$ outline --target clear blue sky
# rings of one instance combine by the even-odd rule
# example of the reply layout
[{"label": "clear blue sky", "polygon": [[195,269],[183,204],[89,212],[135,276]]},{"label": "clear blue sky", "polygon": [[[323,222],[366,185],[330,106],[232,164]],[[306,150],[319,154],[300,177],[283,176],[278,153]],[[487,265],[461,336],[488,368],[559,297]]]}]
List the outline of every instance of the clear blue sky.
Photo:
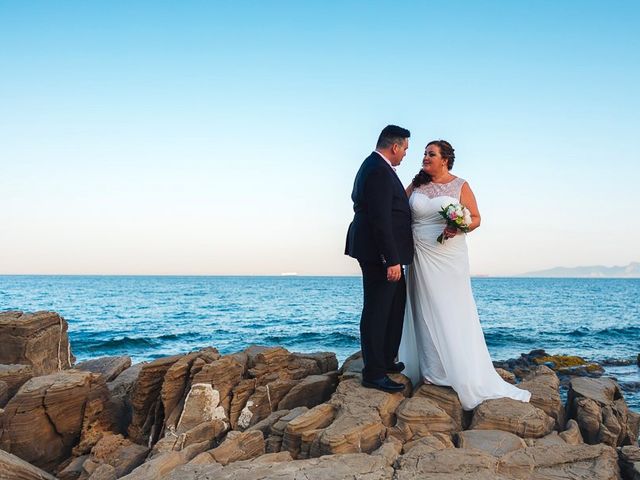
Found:
[{"label": "clear blue sky", "polygon": [[457,148],[453,173],[467,179],[477,195],[484,225],[469,237],[472,272],[479,274],[510,274],[560,265],[623,264],[640,259],[639,189],[640,167],[640,7],[636,1],[425,2],[318,2],[108,1],[0,1],[0,273],[209,274],[357,274],[357,263],[342,255],[344,235],[351,216],[350,190],[355,172],[385,125],[393,122],[411,129],[411,147],[398,173],[407,184],[419,168],[425,143],[434,138],[446,138]]}]

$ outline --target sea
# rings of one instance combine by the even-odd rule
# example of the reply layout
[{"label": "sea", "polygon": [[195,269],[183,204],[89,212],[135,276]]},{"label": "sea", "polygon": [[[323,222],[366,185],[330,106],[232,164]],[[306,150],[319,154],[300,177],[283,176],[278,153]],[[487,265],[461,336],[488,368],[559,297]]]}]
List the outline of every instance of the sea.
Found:
[{"label": "sea", "polygon": [[[293,352],[334,351],[340,362],[359,349],[359,319],[362,306],[361,277],[245,276],[0,276],[0,310],[56,311],[68,321],[72,351],[78,361],[104,356],[127,355],[136,363],[214,345],[221,353],[231,353],[252,345],[283,346]],[[632,409],[640,412],[640,368],[637,363],[640,346],[640,279],[568,278],[478,278],[471,280],[487,345],[494,360],[505,360],[541,348],[552,354],[580,355],[586,360],[619,364],[605,367],[607,375],[615,377],[623,388],[626,400]]]}]

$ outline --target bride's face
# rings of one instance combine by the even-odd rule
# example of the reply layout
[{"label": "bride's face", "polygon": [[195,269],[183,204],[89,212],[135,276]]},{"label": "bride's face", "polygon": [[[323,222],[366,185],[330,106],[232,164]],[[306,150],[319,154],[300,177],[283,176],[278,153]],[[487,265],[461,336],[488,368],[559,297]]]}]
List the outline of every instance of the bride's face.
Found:
[{"label": "bride's face", "polygon": [[424,171],[428,174],[433,175],[438,173],[447,168],[447,160],[442,158],[440,151],[440,147],[434,144],[433,144],[426,147],[423,159],[422,167]]}]

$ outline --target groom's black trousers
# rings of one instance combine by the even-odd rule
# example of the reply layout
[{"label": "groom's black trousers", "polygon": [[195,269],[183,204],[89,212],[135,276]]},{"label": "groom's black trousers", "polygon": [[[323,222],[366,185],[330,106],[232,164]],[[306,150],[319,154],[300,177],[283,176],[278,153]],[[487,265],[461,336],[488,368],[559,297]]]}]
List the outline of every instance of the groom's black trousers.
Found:
[{"label": "groom's black trousers", "polygon": [[387,270],[385,266],[379,263],[370,263],[360,262],[363,278],[364,302],[360,325],[361,344],[364,366],[362,373],[364,380],[375,380],[385,376],[388,368],[393,365],[397,356],[402,333],[406,298],[406,284],[403,270],[399,282],[388,282],[387,277]]}]

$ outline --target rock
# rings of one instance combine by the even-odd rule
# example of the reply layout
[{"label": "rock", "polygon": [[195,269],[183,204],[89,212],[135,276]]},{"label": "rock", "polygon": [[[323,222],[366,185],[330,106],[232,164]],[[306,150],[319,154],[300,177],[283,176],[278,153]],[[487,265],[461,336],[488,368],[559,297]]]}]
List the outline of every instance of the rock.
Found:
[{"label": "rock", "polygon": [[304,457],[309,457],[312,445],[315,442],[319,435],[334,419],[336,410],[334,406],[330,404],[320,404],[296,417],[288,421],[284,433],[282,445],[282,449],[289,452],[293,458]]},{"label": "rock", "polygon": [[452,418],[455,422],[455,431],[461,430],[465,427],[467,422],[465,418],[465,414],[457,394],[452,388],[428,384],[430,385],[423,384],[414,392],[414,397],[424,397],[432,400]]},{"label": "rock", "polygon": [[181,465],[184,465],[189,460],[184,452],[171,451],[157,456],[144,463],[125,476],[120,480],[163,480],[175,469]]},{"label": "rock", "polygon": [[192,380],[194,384],[209,384],[218,392],[220,400],[220,406],[224,407],[226,417],[229,418],[232,392],[235,386],[239,384],[243,378],[245,370],[245,365],[232,355],[226,355],[217,360],[203,366],[202,370],[195,375]]},{"label": "rock", "polygon": [[8,401],[8,400],[12,398],[24,383],[33,377],[33,369],[31,365],[26,365],[17,364],[13,365],[0,365],[0,382],[6,383],[6,401],[0,401],[0,408],[4,407]]},{"label": "rock", "polygon": [[558,434],[556,431],[552,431],[551,433],[543,437],[535,439],[527,439],[526,441],[532,443],[528,446],[546,446],[561,445],[565,445],[566,443]]},{"label": "rock", "polygon": [[507,478],[558,479],[620,480],[616,451],[610,447],[603,445],[563,445],[559,444],[524,448],[507,454],[500,459],[497,470],[499,474],[507,476]]},{"label": "rock", "polygon": [[591,444],[603,443],[613,447],[637,444],[640,415],[629,411],[620,389],[614,380],[607,378],[589,378],[579,377],[571,380],[567,401],[567,410],[569,418],[576,419],[585,442]]},{"label": "rock", "polygon": [[221,445],[214,449],[207,452],[203,455],[210,455],[212,460],[224,466],[236,461],[251,459],[264,454],[265,452],[265,443],[262,433],[258,431],[239,432],[239,434],[225,440]]},{"label": "rock", "polygon": [[295,380],[276,378],[275,380],[265,385],[258,386],[250,397],[240,414],[238,420],[238,427],[244,429],[268,417],[273,411],[278,410],[278,406],[280,402],[299,381]]},{"label": "rock", "polygon": [[513,373],[502,368],[497,368],[495,369],[499,376],[505,381],[512,384],[516,384],[516,377]]},{"label": "rock", "polygon": [[213,348],[205,348],[205,349],[185,355],[169,367],[164,377],[161,392],[162,403],[165,414],[165,428],[173,431],[176,429],[178,421],[182,412],[186,394],[190,391],[192,384],[192,378],[208,363],[218,360],[220,356],[217,350]]},{"label": "rock", "polygon": [[131,366],[131,358],[128,356],[114,356],[112,357],[103,357],[82,362],[79,363],[74,366],[75,369],[100,374],[104,376],[106,382],[112,382],[118,375]]},{"label": "rock", "polygon": [[565,422],[565,414],[559,390],[560,382],[554,371],[543,365],[533,368],[521,383],[517,386],[522,389],[527,390],[531,393],[530,403],[539,408],[555,420],[555,427],[559,429],[564,428]]},{"label": "rock", "polygon": [[7,383],[1,380],[0,381],[0,408],[4,407],[9,400],[10,399],[9,392],[9,387]]},{"label": "rock", "polygon": [[80,441],[74,452],[79,455],[91,448],[104,432],[110,428],[108,409],[108,392],[105,382],[100,376],[87,372],[69,370],[62,372],[34,378],[23,385],[18,392],[9,402],[1,419],[0,432],[0,448],[16,455],[40,468],[50,471],[61,462],[70,456],[72,448]]},{"label": "rock", "polygon": [[428,398],[420,396],[415,396],[402,401],[396,411],[397,421],[396,426],[389,430],[388,434],[397,438],[404,442],[431,435],[435,433],[442,433],[450,436],[451,434],[459,429],[454,420],[441,408],[432,400]]},{"label": "rock", "polygon": [[130,424],[132,415],[131,397],[133,390],[143,365],[141,362],[126,369],[111,382],[106,383],[110,393],[113,411],[113,416],[117,432],[126,433]]},{"label": "rock", "polygon": [[331,352],[298,353],[297,352],[292,355],[298,358],[306,359],[310,359],[315,361],[321,374],[325,374],[333,371],[337,371],[338,367],[338,362],[335,353]]},{"label": "rock", "polygon": [[339,370],[339,375],[344,375],[348,373],[353,373],[360,374],[364,366],[361,352],[360,351],[353,354],[347,358]]},{"label": "rock", "polygon": [[625,446],[618,449],[619,459],[619,463],[624,480],[640,480],[640,448],[637,446]]},{"label": "rock", "polygon": [[289,409],[304,406],[311,408],[328,400],[335,390],[337,383],[337,372],[324,375],[310,375],[295,385],[291,389],[278,404],[278,410]]},{"label": "rock", "polygon": [[116,469],[112,466],[107,464],[103,464],[96,468],[96,469],[87,480],[117,480]]},{"label": "rock", "polygon": [[472,449],[460,448],[433,450],[427,448],[415,447],[397,460],[396,474],[393,480],[412,480],[416,479],[425,480],[504,480],[512,478],[497,474],[498,459],[483,451]]},{"label": "rock", "polygon": [[407,453],[414,448],[418,448],[422,453],[440,450],[447,448],[456,448],[448,435],[447,436],[440,434],[434,434],[411,441],[404,444],[402,450],[403,453]]},{"label": "rock", "polygon": [[566,423],[566,430],[559,433],[560,438],[562,438],[565,443],[572,445],[578,445],[584,443],[578,424],[575,420],[571,419]]},{"label": "rock", "polygon": [[283,480],[287,479],[332,480],[392,480],[394,469],[388,464],[384,455],[351,454],[327,456],[304,460],[293,461],[280,457],[281,453],[263,456],[253,460],[236,462],[224,467],[218,464],[194,465],[190,464],[177,468],[166,480],[202,480],[206,479],[227,480]]},{"label": "rock", "polygon": [[16,456],[2,450],[0,450],[0,479],[5,480],[57,480],[53,476]]},{"label": "rock", "polygon": [[228,429],[229,424],[223,407],[219,405],[220,401],[219,392],[213,388],[210,384],[198,383],[192,386],[186,398],[183,410],[176,429],[178,435],[187,431],[197,426],[202,423],[217,420],[223,421],[223,425],[225,425],[225,430]]},{"label": "rock", "polygon": [[69,325],[64,319],[54,312],[47,312],[25,313],[17,311],[0,312],[0,343],[2,347],[0,351],[0,364],[18,364],[31,365],[34,376],[44,375],[66,369],[71,368],[74,358],[71,353],[67,330]]},{"label": "rock", "polygon": [[395,423],[395,411],[404,397],[401,393],[391,394],[377,390],[364,388],[356,377],[340,381],[336,392],[328,402],[335,407],[337,412],[333,423],[320,433],[318,440],[318,454],[324,455],[342,453],[371,452],[380,446],[386,435],[386,429]]},{"label": "rock", "polygon": [[61,464],[57,469],[58,471],[56,475],[59,480],[78,480],[82,474],[87,474],[83,469],[84,462],[89,458],[88,454],[78,457],[74,457]]},{"label": "rock", "polygon": [[321,370],[316,359],[311,358],[307,355],[302,356],[290,353],[285,349],[281,347],[275,347],[264,350],[256,355],[253,363],[253,367],[249,369],[249,374],[252,378],[256,378],[258,386],[266,384],[278,379],[285,380],[299,380],[308,376],[321,374]]},{"label": "rock", "polygon": [[164,419],[163,407],[161,397],[161,390],[165,375],[171,366],[180,359],[180,355],[160,358],[152,362],[143,364],[133,387],[131,395],[132,418],[128,430],[129,436],[134,442],[145,445],[153,445],[157,440],[163,427]]},{"label": "rock", "polygon": [[[230,411],[229,418],[232,429],[237,430],[245,430],[250,424],[254,413],[250,410],[246,409],[248,400],[255,391],[256,385],[256,379],[243,379],[234,388],[232,392],[232,398],[230,406]],[[242,422],[240,419],[242,415]],[[243,417],[243,411],[245,415]]]},{"label": "rock", "polygon": [[258,430],[262,432],[265,439],[269,436],[272,427],[276,422],[289,413],[289,410],[280,410],[275,412],[274,412],[265,419],[255,424],[247,429],[247,431],[251,431]]},{"label": "rock", "polygon": [[522,402],[508,398],[501,398],[485,401],[475,409],[470,429],[493,430],[500,430],[513,433],[523,438],[540,438],[550,433],[553,429],[555,423],[554,419],[548,416],[545,412],[529,403]]},{"label": "rock", "polygon": [[148,453],[149,449],[140,445],[136,444],[125,438],[118,433],[117,435],[104,435],[96,445],[92,448],[90,456],[83,464],[83,468],[84,472],[90,473],[89,478],[93,479],[95,474],[98,469],[104,466],[112,467],[109,469],[103,469],[103,476],[108,472],[112,472],[116,479],[128,474],[143,463]]},{"label": "rock", "polygon": [[511,433],[498,430],[470,430],[457,433],[457,442],[456,446],[459,448],[480,450],[496,457],[500,457],[508,453],[519,449],[526,448],[526,444],[523,439]]},{"label": "rock", "polygon": [[279,419],[271,426],[270,435],[266,440],[266,449],[267,453],[275,453],[280,451],[286,429],[289,423],[298,417],[304,414],[309,410],[305,407],[297,407],[286,414]]},{"label": "rock", "polygon": [[186,432],[179,434],[169,431],[165,432],[165,437],[159,440],[155,445],[151,454],[152,457],[159,454],[171,451],[181,451],[196,444],[200,445],[196,454],[203,452],[212,448],[214,441],[220,438],[227,431],[228,425],[224,421],[218,420],[212,420],[207,422],[201,423]]}]

